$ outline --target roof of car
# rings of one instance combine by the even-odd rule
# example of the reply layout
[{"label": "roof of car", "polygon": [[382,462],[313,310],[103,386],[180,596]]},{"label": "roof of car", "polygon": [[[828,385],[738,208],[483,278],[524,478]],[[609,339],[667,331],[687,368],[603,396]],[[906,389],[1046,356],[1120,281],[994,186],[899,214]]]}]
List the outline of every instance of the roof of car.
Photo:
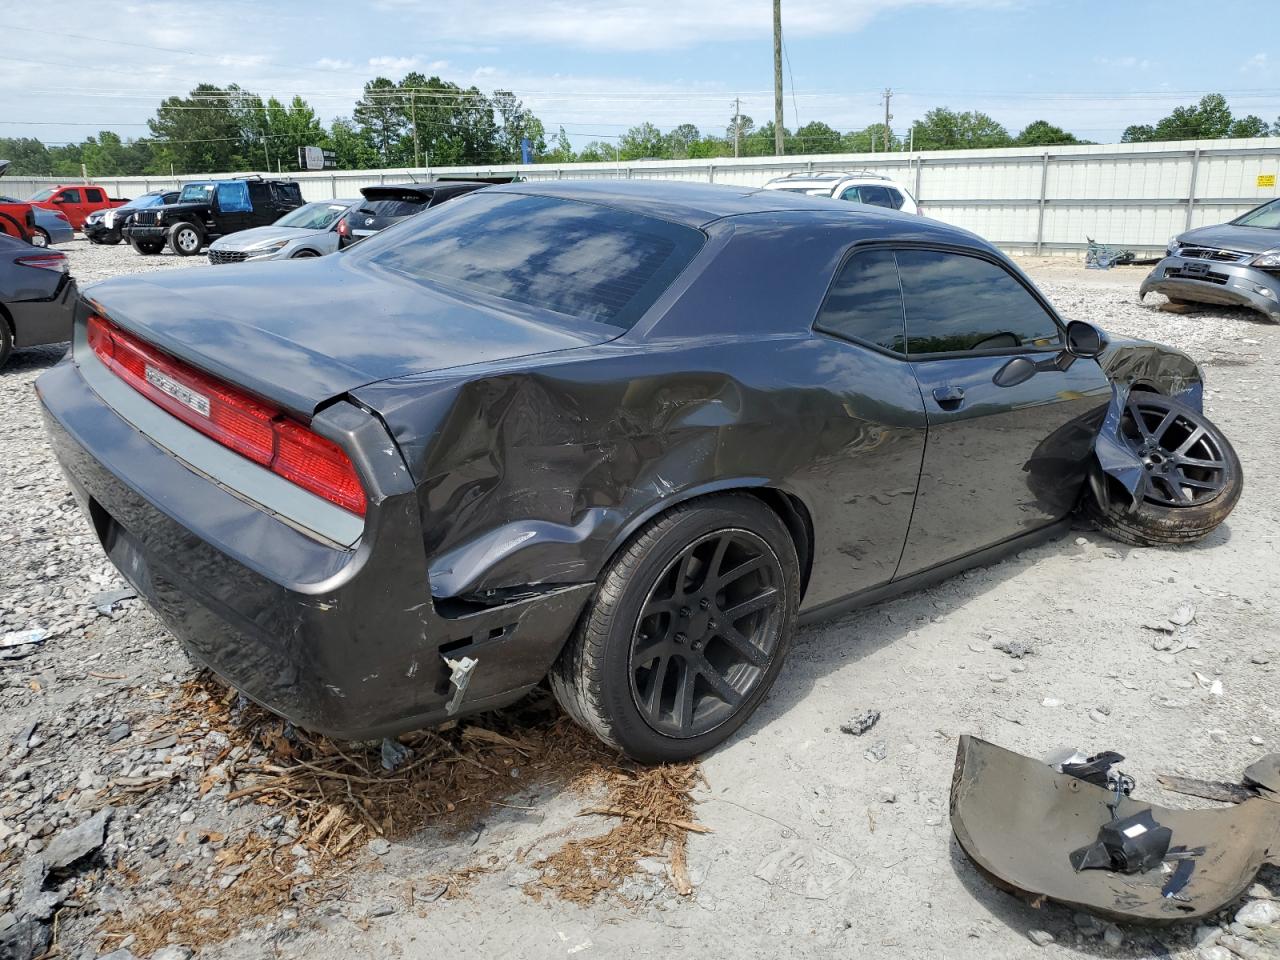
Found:
[{"label": "roof of car", "polygon": [[429,181],[427,182],[416,182],[372,185],[361,189],[366,199],[372,199],[380,194],[393,195],[397,193],[413,193],[428,199],[438,194],[444,195],[470,192],[490,185],[486,182],[474,181]]},{"label": "roof of car", "polygon": [[[491,191],[547,196],[602,204],[698,228],[722,218],[775,212],[808,213],[819,219],[840,216],[852,221],[885,220],[908,216],[894,211],[777,190],[681,181],[633,180],[540,180],[490,187]],[[968,232],[931,220],[942,233],[969,238]],[[914,222],[922,218],[908,217]]]}]

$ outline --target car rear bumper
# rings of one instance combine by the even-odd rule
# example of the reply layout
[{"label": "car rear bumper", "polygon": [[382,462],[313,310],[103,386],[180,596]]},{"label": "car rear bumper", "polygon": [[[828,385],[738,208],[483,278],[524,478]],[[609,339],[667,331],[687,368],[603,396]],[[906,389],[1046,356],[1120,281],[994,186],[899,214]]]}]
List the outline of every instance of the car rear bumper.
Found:
[{"label": "car rear bumper", "polygon": [[63,277],[55,293],[50,299],[20,301],[7,303],[6,308],[14,320],[14,346],[27,347],[65,342],[71,340],[75,307],[78,297],[77,287],[73,278]]},{"label": "car rear bumper", "polygon": [[[302,727],[342,739],[362,739],[390,735],[514,701],[542,679],[575,622],[593,585],[563,586],[517,602],[456,616],[440,614],[432,601],[413,484],[390,467],[371,479],[370,508],[363,537],[348,547],[321,542],[194,469],[139,430],[96,393],[77,361],[69,358],[43,374],[36,385],[53,449],[79,502],[110,559],[196,659],[252,699]],[[478,662],[456,713],[448,708],[454,692],[445,658],[471,657]]]},{"label": "car rear bumper", "polygon": [[1273,321],[1280,322],[1280,275],[1249,266],[1170,256],[1161,261],[1144,280],[1140,289],[1140,297],[1154,290],[1171,298],[1210,304],[1247,307],[1262,313]]}]

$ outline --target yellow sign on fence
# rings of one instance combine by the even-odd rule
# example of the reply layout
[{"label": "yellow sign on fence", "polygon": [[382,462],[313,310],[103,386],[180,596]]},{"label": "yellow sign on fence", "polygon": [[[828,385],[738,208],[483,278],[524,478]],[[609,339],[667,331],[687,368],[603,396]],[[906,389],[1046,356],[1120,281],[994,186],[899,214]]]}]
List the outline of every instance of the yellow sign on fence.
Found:
[{"label": "yellow sign on fence", "polygon": [[1276,174],[1258,174],[1256,182],[1258,188],[1274,188],[1276,185]]}]

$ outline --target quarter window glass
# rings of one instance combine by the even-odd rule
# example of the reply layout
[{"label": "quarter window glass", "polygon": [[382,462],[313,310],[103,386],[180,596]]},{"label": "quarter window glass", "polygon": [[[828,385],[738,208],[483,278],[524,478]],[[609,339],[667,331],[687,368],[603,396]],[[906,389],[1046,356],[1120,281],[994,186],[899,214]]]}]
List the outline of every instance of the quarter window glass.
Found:
[{"label": "quarter window glass", "polygon": [[990,351],[1040,347],[1052,348],[1061,344],[1061,333],[1055,321],[1029,292],[1006,270],[988,261],[958,254],[919,250],[899,250],[897,256],[906,316],[907,352],[912,356],[949,352]]},{"label": "quarter window glass", "polygon": [[87,202],[102,202],[104,199],[101,190],[91,188],[86,190]]},{"label": "quarter window glass", "polygon": [[841,195],[841,200],[856,202],[863,202],[859,191],[859,187],[854,186],[846,189]]},{"label": "quarter window glass", "polygon": [[815,325],[817,329],[842,337],[866,342],[900,354],[905,352],[905,339],[903,307],[894,255],[891,251],[878,250],[855,254],[843,267],[821,308]]},{"label": "quarter window glass", "polygon": [[902,209],[904,202],[904,196],[898,191],[891,188],[885,188],[889,198],[891,207],[895,209]]}]

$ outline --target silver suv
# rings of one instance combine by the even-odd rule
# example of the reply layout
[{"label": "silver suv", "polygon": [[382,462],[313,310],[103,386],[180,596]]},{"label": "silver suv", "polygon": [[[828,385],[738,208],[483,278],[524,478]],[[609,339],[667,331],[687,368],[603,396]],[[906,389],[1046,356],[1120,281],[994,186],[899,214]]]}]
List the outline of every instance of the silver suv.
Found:
[{"label": "silver suv", "polygon": [[764,189],[785,191],[857,202],[890,208],[910,214],[922,214],[921,209],[915,199],[906,188],[887,177],[867,171],[850,173],[842,172],[809,174],[795,173],[771,180],[764,185]]}]

